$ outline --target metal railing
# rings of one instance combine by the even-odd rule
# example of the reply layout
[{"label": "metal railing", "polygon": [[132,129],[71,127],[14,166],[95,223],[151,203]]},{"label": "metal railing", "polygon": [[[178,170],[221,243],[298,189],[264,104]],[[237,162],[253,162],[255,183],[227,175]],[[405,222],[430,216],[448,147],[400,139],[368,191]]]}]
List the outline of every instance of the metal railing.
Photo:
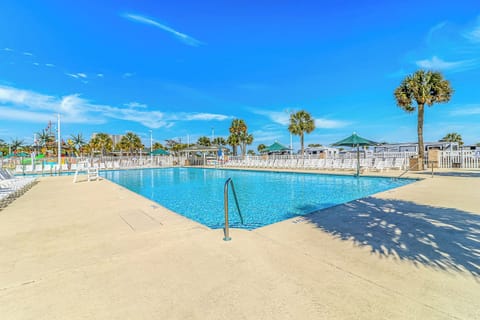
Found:
[{"label": "metal railing", "polygon": [[228,188],[229,184],[231,185],[236,205],[242,225],[244,223],[243,220],[243,216],[242,216],[234,186],[232,178],[228,178],[225,183],[224,186],[224,201],[225,221],[224,236],[223,240],[225,241],[229,241],[232,239],[229,235],[229,221],[228,200]]}]

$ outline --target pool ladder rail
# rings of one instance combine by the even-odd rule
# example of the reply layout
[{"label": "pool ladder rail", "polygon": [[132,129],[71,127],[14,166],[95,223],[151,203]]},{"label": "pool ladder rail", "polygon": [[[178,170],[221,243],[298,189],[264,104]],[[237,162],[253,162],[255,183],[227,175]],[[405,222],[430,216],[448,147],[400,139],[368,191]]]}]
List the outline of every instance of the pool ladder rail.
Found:
[{"label": "pool ladder rail", "polygon": [[224,203],[225,219],[224,236],[223,240],[226,241],[230,241],[231,237],[229,235],[229,220],[228,199],[228,195],[229,185],[231,185],[232,189],[232,191],[240,219],[242,224],[244,224],[243,218],[239,205],[237,196],[235,190],[234,184],[232,179],[228,178],[225,183],[224,186]]}]

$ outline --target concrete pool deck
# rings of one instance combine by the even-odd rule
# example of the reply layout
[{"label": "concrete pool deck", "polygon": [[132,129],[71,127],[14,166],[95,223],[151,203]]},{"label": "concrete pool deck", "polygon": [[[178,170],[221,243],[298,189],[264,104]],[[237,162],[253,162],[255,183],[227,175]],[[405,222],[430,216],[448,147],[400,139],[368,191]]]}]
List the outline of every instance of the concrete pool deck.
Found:
[{"label": "concrete pool deck", "polygon": [[251,231],[231,229],[232,242],[222,241],[223,231],[210,229],[167,210],[157,204],[108,181],[72,183],[72,176],[41,178],[37,185],[0,212],[0,319],[321,319],[480,319],[480,171],[439,170],[432,179],[428,173],[409,173],[408,177],[425,178],[418,182],[366,198]]}]

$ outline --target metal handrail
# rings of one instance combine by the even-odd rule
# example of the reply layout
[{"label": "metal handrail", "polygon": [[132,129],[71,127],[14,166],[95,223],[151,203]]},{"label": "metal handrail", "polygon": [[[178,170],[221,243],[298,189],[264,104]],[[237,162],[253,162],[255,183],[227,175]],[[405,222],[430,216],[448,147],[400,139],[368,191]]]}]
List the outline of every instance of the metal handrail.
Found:
[{"label": "metal handrail", "polygon": [[229,222],[228,203],[228,187],[229,183],[232,187],[232,190],[239,215],[242,224],[244,223],[243,218],[239,205],[238,200],[233,182],[232,178],[228,178],[225,183],[224,186],[224,201],[225,221],[224,236],[223,240],[228,241],[232,239],[229,235]]}]

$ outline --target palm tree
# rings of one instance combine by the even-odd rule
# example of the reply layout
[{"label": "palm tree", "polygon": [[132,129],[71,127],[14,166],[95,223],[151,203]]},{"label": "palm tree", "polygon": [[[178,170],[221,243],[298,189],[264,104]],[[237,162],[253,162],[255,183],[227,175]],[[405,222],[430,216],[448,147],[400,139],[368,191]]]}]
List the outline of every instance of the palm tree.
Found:
[{"label": "palm tree", "polygon": [[315,129],[315,125],[314,120],[308,112],[304,110],[301,110],[297,112],[290,114],[290,123],[288,128],[289,132],[295,135],[299,135],[301,144],[301,154],[303,158],[304,152],[304,133],[311,133]]},{"label": "palm tree", "polygon": [[264,144],[259,144],[257,147],[257,151],[260,153],[266,148],[268,147]]},{"label": "palm tree", "polygon": [[86,144],[87,144],[83,137],[84,136],[80,133],[79,133],[75,135],[73,133],[71,136],[71,141],[73,146],[78,153],[79,151],[82,157],[83,155],[83,149]]},{"label": "palm tree", "polygon": [[248,155],[254,156],[255,154],[256,153],[252,150],[250,148],[247,152]]},{"label": "palm tree", "polygon": [[213,139],[212,144],[219,146],[225,146],[227,144],[227,140],[226,142],[225,138],[221,137],[217,137]]},{"label": "palm tree", "polygon": [[394,94],[397,104],[400,107],[405,111],[411,113],[415,111],[415,106],[413,106],[413,101],[416,101],[418,114],[417,125],[419,160],[419,169],[423,170],[424,149],[423,134],[423,130],[425,105],[432,107],[434,103],[445,103],[450,101],[453,91],[448,80],[444,79],[441,73],[432,71],[418,70],[413,74],[408,76],[401,82],[400,86],[395,89]]},{"label": "palm tree", "polygon": [[100,153],[104,156],[108,150],[108,152],[112,151],[113,147],[113,141],[111,137],[108,134],[104,133],[97,133],[90,141],[90,146],[92,154],[95,150],[102,152]]},{"label": "palm tree", "polygon": [[46,148],[48,151],[49,147],[50,147],[54,145],[55,141],[55,137],[49,130],[43,129],[41,132],[37,133],[37,139],[39,146]]},{"label": "palm tree", "polygon": [[21,148],[21,147],[24,143],[24,141],[17,138],[11,141],[11,148],[12,152],[14,152]]},{"label": "palm tree", "polygon": [[233,155],[236,156],[237,154],[237,146],[242,142],[240,136],[245,133],[247,132],[247,126],[244,120],[242,119],[234,119],[229,129],[230,135],[227,140],[230,145],[232,146],[233,150]]},{"label": "palm tree", "polygon": [[449,133],[439,141],[442,142],[455,142],[459,144],[459,146],[462,146],[464,144],[462,139],[461,135],[455,132],[451,133]]},{"label": "palm tree", "polygon": [[161,143],[157,142],[155,142],[152,147],[153,150],[161,149],[165,149],[165,148]]},{"label": "palm tree", "polygon": [[139,136],[136,134],[132,132],[128,132],[124,135],[123,135],[119,143],[119,145],[120,149],[124,150],[128,150],[130,155],[133,155],[133,150],[138,149],[143,149],[143,145]]},{"label": "palm tree", "polygon": [[203,137],[199,137],[197,141],[197,144],[203,146],[210,146],[211,144],[210,138],[209,138],[205,136],[201,136]]},{"label": "palm tree", "polygon": [[252,134],[248,134],[247,132],[242,132],[239,136],[239,138],[241,145],[240,145],[242,153],[242,157],[246,155],[246,146],[252,144],[254,139]]}]

